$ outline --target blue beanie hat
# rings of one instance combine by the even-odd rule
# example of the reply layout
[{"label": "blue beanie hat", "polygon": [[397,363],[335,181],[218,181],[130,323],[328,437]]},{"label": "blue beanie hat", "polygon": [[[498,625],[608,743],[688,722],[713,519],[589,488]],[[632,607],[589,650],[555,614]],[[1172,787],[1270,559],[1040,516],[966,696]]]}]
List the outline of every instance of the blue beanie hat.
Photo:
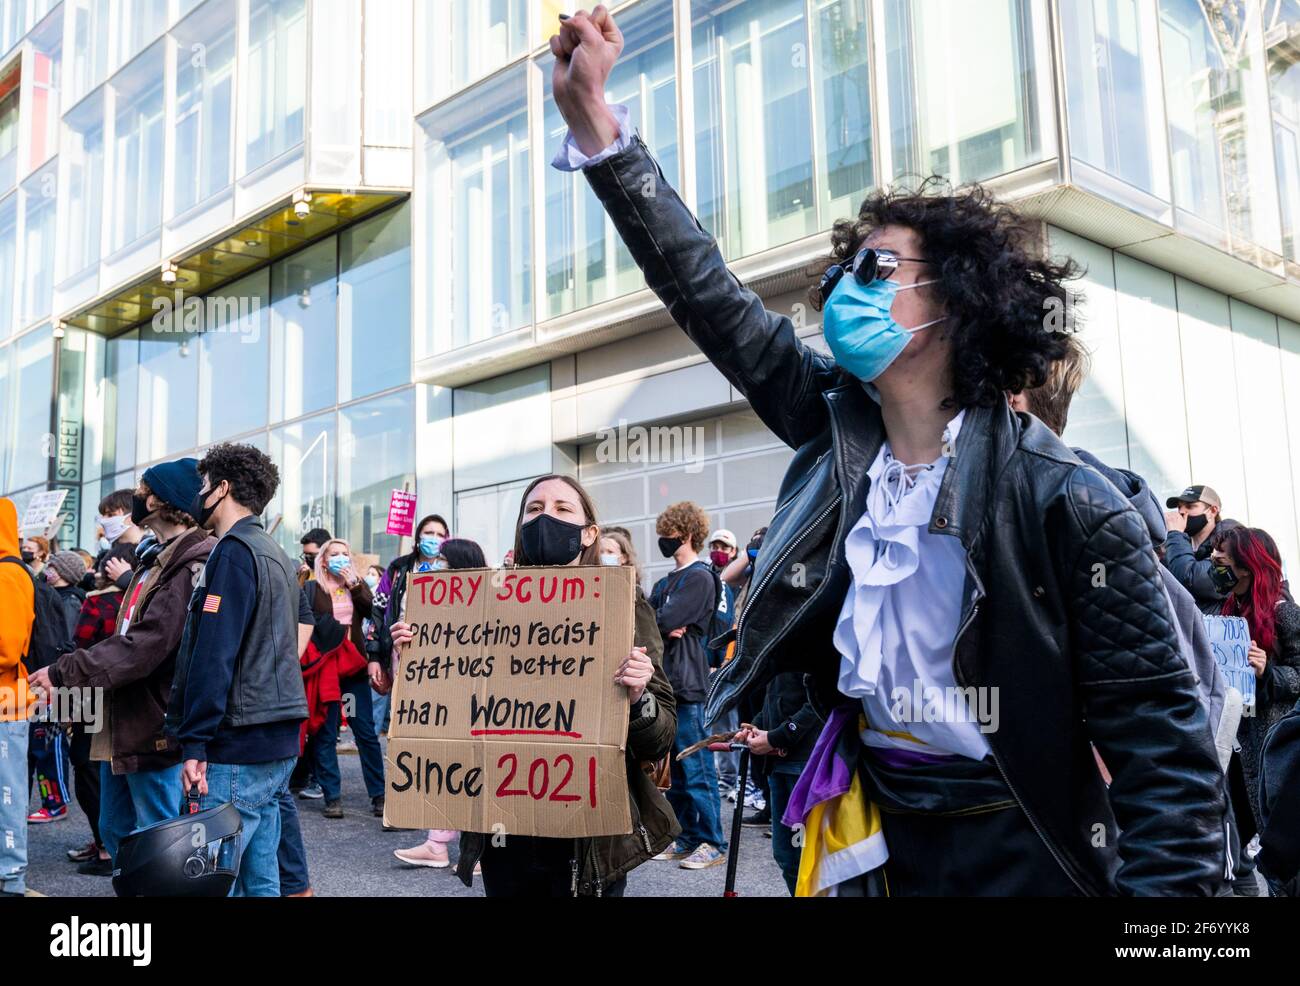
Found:
[{"label": "blue beanie hat", "polygon": [[198,461],[193,458],[184,458],[177,460],[158,464],[145,470],[141,479],[157,497],[176,509],[188,513],[192,506],[195,497],[201,489],[202,481],[197,469]]}]

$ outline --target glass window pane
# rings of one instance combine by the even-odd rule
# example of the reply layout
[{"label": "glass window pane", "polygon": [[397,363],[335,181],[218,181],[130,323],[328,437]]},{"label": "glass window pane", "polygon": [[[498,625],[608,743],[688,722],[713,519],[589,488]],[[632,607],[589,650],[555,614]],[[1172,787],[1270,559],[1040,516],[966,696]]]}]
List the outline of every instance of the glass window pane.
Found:
[{"label": "glass window pane", "polygon": [[[263,270],[203,298],[188,298],[185,304],[201,307],[199,345],[199,420],[198,443],[204,444],[239,435],[265,425],[267,421],[268,324],[269,271]],[[185,333],[192,337],[187,312]],[[238,381],[238,387],[231,387],[231,381]]]},{"label": "glass window pane", "polygon": [[426,99],[446,95],[490,73],[528,49],[527,9],[530,0],[451,0],[445,4],[434,4],[424,19],[428,54],[424,56],[430,78],[426,85]]},{"label": "glass window pane", "polygon": [[18,64],[4,77],[0,80],[0,193],[12,188],[17,179],[20,85],[20,75]]},{"label": "glass window pane", "polygon": [[1293,261],[1300,262],[1300,56],[1300,0],[1280,0],[1272,9],[1273,19],[1266,24],[1265,43],[1267,47],[1278,187],[1279,191],[1284,256]]},{"label": "glass window pane", "polygon": [[34,35],[31,62],[31,120],[28,129],[31,141],[28,162],[29,169],[40,165],[58,150],[58,131],[60,108],[60,90],[62,82],[62,23],[56,18]]},{"label": "glass window pane", "polygon": [[430,290],[428,317],[436,352],[462,346],[529,324],[532,320],[530,175],[525,71],[523,66],[458,96],[423,118],[428,210],[426,221],[431,241],[426,275]]},{"label": "glass window pane", "polygon": [[25,336],[13,345],[13,357],[9,446],[13,453],[8,486],[14,489],[48,481],[50,456],[53,451],[50,423],[53,377],[53,342],[50,330],[42,329]]},{"label": "glass window pane", "polygon": [[819,125],[815,135],[817,166],[816,184],[820,198],[820,227],[825,228],[842,216],[856,214],[866,193],[874,184],[867,0],[818,0],[813,11],[813,73],[814,97]]},{"label": "glass window pane", "polygon": [[246,80],[241,80],[247,94],[246,170],[253,170],[299,144],[303,141],[307,46],[306,0],[251,0]]},{"label": "glass window pane", "polygon": [[7,272],[7,276],[0,277],[0,339],[9,336],[13,330],[15,302],[16,278],[12,273],[16,271],[17,255],[17,224],[18,196],[14,194],[0,202],[0,271]]},{"label": "glass window pane", "polygon": [[234,8],[211,4],[199,18],[202,23],[186,24],[183,32],[177,32],[176,65],[175,181],[173,210],[177,215],[228,187],[233,178],[233,125],[232,102],[235,50]]},{"label": "glass window pane", "polygon": [[20,308],[19,325],[27,325],[50,314],[53,298],[53,274],[55,235],[57,172],[55,164],[51,163],[45,170],[33,176],[24,183],[22,191],[25,213],[23,287]]},{"label": "glass window pane", "polygon": [[107,342],[105,359],[104,420],[106,424],[102,473],[107,475],[130,468],[136,461],[136,424],[138,411],[139,329]]},{"label": "glass window pane", "polygon": [[340,340],[339,397],[343,402],[411,381],[410,242],[409,206],[402,204],[343,232],[339,237],[340,268],[338,298]]},{"label": "glass window pane", "polygon": [[271,396],[271,421],[293,418],[332,405],[336,398],[337,360],[336,307],[337,295],[337,238],[330,237],[279,262],[272,269],[271,352],[271,377],[275,383]]},{"label": "glass window pane", "polygon": [[181,319],[161,317],[161,313],[140,329],[138,413],[137,424],[137,462],[149,462],[193,448],[197,443],[198,340],[196,336],[176,328]]},{"label": "glass window pane", "polygon": [[108,41],[110,25],[110,0],[67,0],[73,5],[71,19],[72,52],[69,83],[70,91],[70,104],[74,103],[104,80],[108,65]]},{"label": "glass window pane", "polygon": [[1042,123],[1046,109],[1040,96],[1040,74],[1049,70],[1039,64],[1035,34],[1036,3],[1031,0],[964,0],[959,4],[935,4],[917,0],[883,4],[888,86],[888,112],[892,170],[895,178],[939,174],[958,184],[1007,173],[1046,157],[1051,142]]},{"label": "glass window pane", "polygon": [[1071,152],[1075,159],[1165,200],[1169,191],[1156,25],[1151,6],[1142,0],[1061,0],[1061,11]]},{"label": "glass window pane", "polygon": [[114,152],[112,250],[118,250],[156,231],[161,224],[164,130],[163,105],[163,52],[161,47],[135,63],[127,70],[128,76],[115,83],[117,104]]},{"label": "glass window pane", "polygon": [[[545,244],[546,310],[542,317],[551,317],[644,287],[644,279],[581,173],[565,173],[549,167],[545,169],[546,201]],[[667,0],[639,4],[618,20],[626,42],[609,80],[606,93],[608,102],[628,105],[631,124],[653,150],[670,182],[679,183],[675,69],[672,4]],[[540,63],[543,77],[546,147],[558,147],[568,132],[554,101],[551,83],[552,57]]]},{"label": "glass window pane", "polygon": [[1276,202],[1276,181],[1266,78],[1260,68],[1263,58],[1259,20],[1237,4],[1227,6],[1213,16],[1199,0],[1160,0],[1161,35],[1176,220],[1186,230],[1231,250],[1257,243],[1276,253],[1281,253],[1281,227]]},{"label": "glass window pane", "polygon": [[400,549],[398,538],[384,533],[391,492],[408,484],[411,490],[415,490],[414,390],[405,390],[343,409],[339,413],[339,494],[342,507],[335,534],[350,541],[353,551],[379,554],[384,561],[395,557]]},{"label": "glass window pane", "polygon": [[336,495],[335,477],[337,446],[334,411],[271,431],[268,453],[279,469],[281,481],[276,495],[267,511],[268,525],[275,524],[274,536],[292,559],[301,554],[300,537],[312,528],[323,527],[334,532]]},{"label": "glass window pane", "polygon": [[76,111],[76,119],[69,118],[64,134],[62,156],[67,158],[65,194],[67,198],[65,237],[61,246],[61,270],[64,276],[77,275],[100,260],[102,239],[101,232],[104,189],[104,137],[102,107],[96,98],[93,103]]},{"label": "glass window pane", "polygon": [[757,0],[739,5],[726,0],[708,0],[692,5],[693,35],[697,207],[701,223],[716,237],[726,258],[743,256],[814,233],[818,229],[814,196],[808,59],[809,43],[803,0]]},{"label": "glass window pane", "polygon": [[161,34],[166,26],[168,0],[126,0],[119,4],[117,14],[117,55],[114,65],[123,65]]}]

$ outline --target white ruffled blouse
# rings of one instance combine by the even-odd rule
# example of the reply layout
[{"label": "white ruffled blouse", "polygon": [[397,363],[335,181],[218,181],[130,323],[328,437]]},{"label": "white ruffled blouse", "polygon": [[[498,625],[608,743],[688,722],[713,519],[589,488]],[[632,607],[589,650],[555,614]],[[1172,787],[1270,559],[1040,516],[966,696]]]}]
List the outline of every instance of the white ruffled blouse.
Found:
[{"label": "white ruffled blouse", "polygon": [[[887,441],[868,471],[870,486],[863,515],[848,535],[845,551],[853,576],[837,624],[833,640],[841,656],[839,688],[844,695],[861,699],[870,728],[863,738],[870,745],[983,759],[990,749],[973,710],[967,707],[956,687],[952,662],[966,573],[964,548],[956,536],[931,534],[927,529],[949,458],[943,455],[928,466],[907,466],[893,458]],[[944,435],[945,448],[954,449],[965,411],[950,420]]]}]

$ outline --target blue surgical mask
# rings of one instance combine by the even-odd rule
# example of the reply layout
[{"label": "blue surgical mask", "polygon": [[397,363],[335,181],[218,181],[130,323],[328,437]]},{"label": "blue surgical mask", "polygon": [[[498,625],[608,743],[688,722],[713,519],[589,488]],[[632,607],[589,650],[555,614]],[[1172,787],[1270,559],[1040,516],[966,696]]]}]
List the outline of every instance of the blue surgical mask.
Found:
[{"label": "blue surgical mask", "polygon": [[380,579],[376,576],[372,574],[366,576],[365,581],[369,588],[373,591],[377,589]]},{"label": "blue surgical mask", "polygon": [[350,558],[345,555],[337,555],[330,558],[326,563],[329,571],[336,576],[342,573],[350,565]]},{"label": "blue surgical mask", "polygon": [[895,295],[900,291],[924,286],[936,282],[927,281],[901,286],[890,280],[875,280],[865,286],[850,274],[840,279],[826,304],[823,314],[823,334],[837,364],[864,382],[874,381],[894,362],[916,332],[944,320],[939,318],[908,329],[895,322],[890,313]]},{"label": "blue surgical mask", "polygon": [[602,553],[600,556],[601,565],[616,566],[621,565],[620,555],[614,553]]},{"label": "blue surgical mask", "polygon": [[432,558],[438,554],[442,543],[442,539],[435,537],[421,537],[418,544],[420,553],[426,557]]}]

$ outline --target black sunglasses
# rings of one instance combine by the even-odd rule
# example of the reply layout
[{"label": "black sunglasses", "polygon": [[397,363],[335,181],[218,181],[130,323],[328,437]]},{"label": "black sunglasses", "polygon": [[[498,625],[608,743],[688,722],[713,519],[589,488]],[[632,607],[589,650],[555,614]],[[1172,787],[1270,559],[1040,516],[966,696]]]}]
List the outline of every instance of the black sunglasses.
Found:
[{"label": "black sunglasses", "polygon": [[868,285],[876,280],[889,280],[897,270],[901,262],[931,263],[919,258],[901,257],[891,251],[863,247],[847,262],[831,266],[824,274],[819,285],[819,291],[823,304],[827,301],[844,274],[853,273],[861,284]]}]

